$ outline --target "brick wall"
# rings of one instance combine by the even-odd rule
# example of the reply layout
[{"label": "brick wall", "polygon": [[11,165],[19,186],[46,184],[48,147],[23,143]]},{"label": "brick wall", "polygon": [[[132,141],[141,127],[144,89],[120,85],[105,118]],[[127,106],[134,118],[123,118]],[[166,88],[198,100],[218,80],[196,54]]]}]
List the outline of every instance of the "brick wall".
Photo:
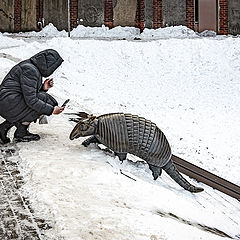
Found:
[{"label": "brick wall", "polygon": [[144,0],[138,0],[137,3],[136,19],[136,27],[140,29],[141,33],[144,29],[144,25],[145,15],[145,7]]},{"label": "brick wall", "polygon": [[153,27],[155,29],[162,27],[162,0],[153,0]]},{"label": "brick wall", "polygon": [[36,0],[36,23],[39,25],[37,25],[40,30],[42,28],[42,24],[38,24],[38,23],[42,23],[43,15],[43,0]]},{"label": "brick wall", "polygon": [[21,29],[21,18],[22,4],[21,0],[14,0],[14,30],[15,32],[19,32]]},{"label": "brick wall", "polygon": [[70,0],[70,26],[71,30],[74,28],[76,28],[78,24],[78,0]]},{"label": "brick wall", "polygon": [[104,25],[110,28],[110,29],[113,28],[113,4],[112,0],[105,0],[104,3]]},{"label": "brick wall", "polygon": [[220,9],[219,12],[219,32],[217,33],[222,34],[228,34],[228,0],[219,0]]},{"label": "brick wall", "polygon": [[[228,0],[219,0],[219,17],[218,34],[228,34]],[[162,9],[163,11],[162,4],[162,0],[152,0],[153,6],[153,27],[154,29],[162,27],[163,22]],[[113,14],[113,0],[104,0],[104,24],[110,28],[114,27]],[[138,4],[136,14],[136,27],[140,28],[142,32],[144,28],[145,14],[145,0],[138,0]],[[21,31],[21,18],[22,4],[22,0],[14,0],[14,31],[17,32]],[[194,0],[186,0],[186,26],[191,29],[194,29]],[[71,29],[77,27],[78,23],[78,0],[70,0],[70,23]],[[44,0],[36,0],[36,9],[37,7],[36,16],[36,23],[42,20],[43,16],[43,8]]]},{"label": "brick wall", "polygon": [[194,0],[186,0],[186,26],[191,29],[194,29]]}]

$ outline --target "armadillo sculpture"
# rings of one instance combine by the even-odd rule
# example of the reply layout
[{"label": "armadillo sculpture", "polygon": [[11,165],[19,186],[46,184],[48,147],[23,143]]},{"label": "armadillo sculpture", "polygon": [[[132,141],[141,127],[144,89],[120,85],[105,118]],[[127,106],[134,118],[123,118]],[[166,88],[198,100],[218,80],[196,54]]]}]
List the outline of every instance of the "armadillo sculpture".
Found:
[{"label": "armadillo sculpture", "polygon": [[196,187],[189,183],[179,172],[176,168],[171,159],[171,148],[164,134],[156,125],[156,124],[142,117],[136,115],[121,113],[117,113],[105,114],[97,117],[83,113],[76,114],[81,118],[70,119],[78,123],[76,124],[70,135],[71,140],[80,137],[92,136],[81,143],[86,147],[91,143],[101,143],[113,151],[118,156],[121,161],[125,160],[128,152],[144,160],[148,163],[150,169],[155,180],[161,175],[162,169],[181,186],[188,191],[196,193],[204,190],[200,187]]}]

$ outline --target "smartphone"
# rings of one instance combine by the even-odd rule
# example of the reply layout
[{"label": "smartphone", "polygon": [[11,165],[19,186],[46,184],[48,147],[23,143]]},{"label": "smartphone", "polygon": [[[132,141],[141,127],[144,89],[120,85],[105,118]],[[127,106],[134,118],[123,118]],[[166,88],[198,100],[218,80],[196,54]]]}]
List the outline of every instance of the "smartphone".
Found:
[{"label": "smartphone", "polygon": [[71,99],[67,99],[62,105],[61,107],[63,107],[67,105],[67,104],[70,100]]}]

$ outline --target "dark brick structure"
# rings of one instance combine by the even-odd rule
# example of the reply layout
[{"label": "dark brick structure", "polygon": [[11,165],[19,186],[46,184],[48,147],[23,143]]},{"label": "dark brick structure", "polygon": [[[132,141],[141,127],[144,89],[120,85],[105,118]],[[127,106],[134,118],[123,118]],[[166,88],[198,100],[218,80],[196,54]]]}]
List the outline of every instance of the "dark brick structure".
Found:
[{"label": "dark brick structure", "polygon": [[191,29],[194,29],[194,0],[186,0],[186,26]]},{"label": "dark brick structure", "polygon": [[78,0],[70,0],[70,26],[71,30],[74,28],[76,28],[78,24]]},{"label": "dark brick structure", "polygon": [[21,17],[22,5],[22,1],[20,0],[14,0],[14,31],[17,32],[21,31]]},{"label": "dark brick structure", "polygon": [[36,20],[37,26],[40,30],[42,28],[43,22],[42,24],[43,14],[43,0],[37,0],[36,3]]},{"label": "dark brick structure", "polygon": [[153,28],[156,29],[162,27],[162,0],[153,0]]},{"label": "dark brick structure", "polygon": [[[217,33],[222,34],[228,34],[228,0],[219,0],[220,9],[219,16],[219,32]],[[240,22],[240,19],[239,20]]]},{"label": "dark brick structure", "polygon": [[136,19],[136,27],[140,29],[141,33],[144,29],[144,25],[145,15],[145,9],[144,0],[138,0],[137,3]]},{"label": "dark brick structure", "polygon": [[113,28],[113,1],[111,0],[105,0],[104,3],[104,25],[110,28],[110,29]]}]

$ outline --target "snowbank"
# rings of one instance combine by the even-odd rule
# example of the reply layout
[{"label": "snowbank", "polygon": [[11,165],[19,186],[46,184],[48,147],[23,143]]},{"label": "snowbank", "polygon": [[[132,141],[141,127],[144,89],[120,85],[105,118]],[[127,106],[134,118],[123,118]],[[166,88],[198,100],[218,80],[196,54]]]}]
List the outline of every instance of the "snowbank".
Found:
[{"label": "snowbank", "polygon": [[79,26],[71,31],[71,37],[76,38],[88,38],[115,39],[134,39],[135,37],[140,35],[140,31],[138,28],[130,27],[121,27],[119,26],[112,29],[108,29],[110,28],[104,26],[100,27],[85,27],[81,25],[79,25]]},{"label": "snowbank", "polygon": [[10,37],[4,36],[0,31],[0,49],[13,47],[23,45],[25,42],[23,40],[8,38]]},{"label": "snowbank", "polygon": [[15,33],[14,35],[18,36],[33,37],[44,37],[48,38],[53,37],[67,37],[68,35],[66,31],[64,30],[60,31],[51,23],[50,23],[44,27],[41,31],[37,32],[36,31],[26,32]]},{"label": "snowbank", "polygon": [[155,30],[153,29],[144,29],[144,30],[141,34],[141,39],[156,39],[175,38],[196,38],[200,36],[192,30],[184,26],[172,26],[170,27],[160,28]]},{"label": "snowbank", "polygon": [[[148,40],[174,38],[188,38],[211,37],[217,37],[216,33],[212,31],[205,31],[199,34],[190,29],[185,26],[174,26],[156,29],[145,29],[141,34],[139,29],[134,27],[124,27],[118,26],[111,29],[103,25],[102,27],[86,27],[82,25],[78,25],[77,27],[72,30],[70,34],[72,38],[79,38],[110,39],[124,39],[131,40],[135,39]],[[12,35],[16,36],[35,37],[44,37],[48,38],[59,37],[67,37],[68,33],[64,30],[58,32],[57,28],[51,23],[46,26],[39,32],[31,31],[33,32],[22,32]]]}]

